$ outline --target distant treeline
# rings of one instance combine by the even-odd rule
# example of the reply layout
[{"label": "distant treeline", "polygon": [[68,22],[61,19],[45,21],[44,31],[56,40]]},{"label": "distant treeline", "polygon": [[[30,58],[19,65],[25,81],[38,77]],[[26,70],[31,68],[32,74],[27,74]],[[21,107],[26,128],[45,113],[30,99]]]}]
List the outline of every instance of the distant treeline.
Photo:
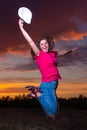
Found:
[{"label": "distant treeline", "polygon": [[[16,107],[31,108],[41,108],[40,104],[39,103],[36,99],[32,98],[34,99],[28,99],[30,98],[26,97],[27,96],[23,94],[21,97],[20,95],[15,97],[16,98],[12,98],[8,96],[4,97],[4,95],[1,99],[0,97],[0,107]],[[82,95],[77,96],[79,97],[68,98],[70,99],[60,98],[58,99],[60,108],[72,107],[75,108],[83,109],[87,109],[87,97],[86,97]]]}]

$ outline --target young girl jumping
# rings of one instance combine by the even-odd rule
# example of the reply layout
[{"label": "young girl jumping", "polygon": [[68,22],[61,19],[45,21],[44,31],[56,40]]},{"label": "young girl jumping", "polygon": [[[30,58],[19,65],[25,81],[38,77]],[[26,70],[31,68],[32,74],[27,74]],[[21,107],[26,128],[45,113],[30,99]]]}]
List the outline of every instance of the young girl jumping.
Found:
[{"label": "young girl jumping", "polygon": [[33,52],[33,57],[36,62],[37,65],[41,73],[42,77],[42,82],[41,82],[39,90],[37,87],[29,86],[25,87],[33,93],[29,94],[33,97],[36,97],[40,103],[48,117],[50,117],[54,119],[54,118],[57,113],[59,107],[58,102],[58,100],[56,96],[56,92],[55,92],[58,85],[59,78],[60,80],[61,78],[61,77],[59,73],[57,65],[58,65],[58,59],[57,57],[68,53],[72,51],[73,50],[71,50],[67,52],[61,52],[57,53],[56,51],[52,51],[52,50],[54,46],[54,42],[52,38],[52,37],[45,35],[44,35],[35,43],[30,36],[23,27],[23,20],[19,19],[19,27],[25,39],[26,39],[30,46]]}]

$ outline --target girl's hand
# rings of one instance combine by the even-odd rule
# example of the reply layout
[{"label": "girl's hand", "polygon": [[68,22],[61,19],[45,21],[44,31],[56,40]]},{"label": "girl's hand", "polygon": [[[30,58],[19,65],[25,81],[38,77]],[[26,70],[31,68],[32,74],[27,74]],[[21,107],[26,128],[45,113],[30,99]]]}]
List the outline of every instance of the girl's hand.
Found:
[{"label": "girl's hand", "polygon": [[18,23],[20,28],[23,28],[24,21],[21,19],[19,19]]},{"label": "girl's hand", "polygon": [[73,48],[72,51],[76,51],[77,49],[78,48]]}]

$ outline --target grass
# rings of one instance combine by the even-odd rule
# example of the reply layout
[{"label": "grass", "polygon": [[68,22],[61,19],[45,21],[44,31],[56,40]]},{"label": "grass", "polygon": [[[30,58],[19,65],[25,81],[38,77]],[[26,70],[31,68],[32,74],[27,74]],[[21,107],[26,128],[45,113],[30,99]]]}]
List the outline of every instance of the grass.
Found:
[{"label": "grass", "polygon": [[0,108],[0,130],[86,130],[87,128],[87,122],[86,124],[87,118],[87,110],[83,110],[72,108],[70,108],[60,109],[59,114],[57,115],[55,120],[49,119],[47,118],[42,109],[36,109],[20,108]]}]

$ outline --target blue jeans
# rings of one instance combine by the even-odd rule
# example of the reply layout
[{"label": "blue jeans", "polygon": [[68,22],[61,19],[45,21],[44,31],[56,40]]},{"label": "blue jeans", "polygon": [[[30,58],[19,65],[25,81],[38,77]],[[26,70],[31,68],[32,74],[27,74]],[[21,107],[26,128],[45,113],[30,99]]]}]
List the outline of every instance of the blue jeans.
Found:
[{"label": "blue jeans", "polygon": [[47,115],[52,114],[56,114],[57,113],[58,105],[58,101],[56,96],[55,91],[58,85],[58,81],[56,79],[55,81],[47,82],[42,82],[40,86],[40,91],[42,95],[38,97],[38,100],[43,108],[44,111]]}]

